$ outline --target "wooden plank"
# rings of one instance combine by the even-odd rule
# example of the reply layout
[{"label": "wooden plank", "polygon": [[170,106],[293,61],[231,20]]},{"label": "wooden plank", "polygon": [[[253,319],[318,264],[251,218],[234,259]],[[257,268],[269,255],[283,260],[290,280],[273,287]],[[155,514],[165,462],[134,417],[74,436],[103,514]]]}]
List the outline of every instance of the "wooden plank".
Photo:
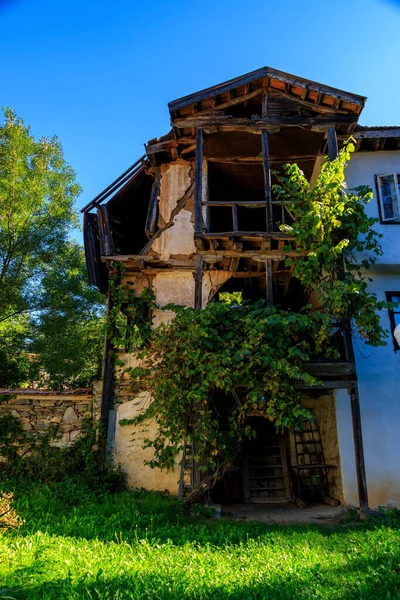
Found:
[{"label": "wooden plank", "polygon": [[266,295],[267,305],[269,306],[273,306],[273,287],[272,276],[273,278],[272,271],[272,261],[271,259],[267,259],[265,264],[266,266]]},{"label": "wooden plank", "polygon": [[355,363],[349,362],[314,363],[312,362],[307,364],[306,368],[307,372],[318,377],[344,376],[353,375],[356,371]]},{"label": "wooden plank", "polygon": [[196,129],[196,155],[195,178],[194,205],[194,229],[195,233],[202,233],[202,217],[203,175],[202,171],[203,167],[203,133],[202,129]]},{"label": "wooden plank", "polygon": [[[108,434],[110,411],[112,407],[114,398],[114,371],[112,355],[112,345],[111,341],[112,335],[112,330],[110,335],[106,333],[104,341],[104,345],[102,369],[102,378],[103,382],[100,412],[100,425],[103,435],[99,437],[99,442],[97,452],[97,466],[100,471],[105,470],[107,457],[107,440],[106,435]],[[107,320],[112,309],[111,290],[109,282],[107,308]]]},{"label": "wooden plank", "polygon": [[384,129],[374,129],[368,130],[368,128],[355,131],[352,135],[356,140],[363,139],[388,138],[393,138],[400,137],[400,127],[392,127],[388,129],[382,128]]},{"label": "wooden plank", "polygon": [[329,127],[328,132],[328,152],[329,158],[330,160],[334,160],[338,155],[338,146],[336,132],[336,128],[334,127]]},{"label": "wooden plank", "polygon": [[356,381],[350,395],[352,418],[353,436],[355,452],[359,502],[361,511],[365,516],[368,512],[368,493],[366,476],[363,443],[361,418],[359,398],[358,386]]},{"label": "wooden plank", "polygon": [[207,159],[203,157],[202,166],[202,192],[201,196],[202,202],[202,215],[203,223],[205,231],[209,231],[210,227],[210,212],[208,200],[209,198],[208,171],[208,163]]},{"label": "wooden plank", "polygon": [[319,115],[309,117],[299,114],[292,116],[288,116],[270,117],[263,119],[234,118],[229,115],[215,115],[191,116],[174,120],[172,126],[180,129],[193,127],[197,128],[218,127],[223,131],[229,128],[232,130],[242,128],[252,130],[267,130],[271,133],[278,131],[275,127],[283,125],[301,127],[319,126],[334,127],[338,124],[352,124],[356,122],[356,117],[353,115],[343,115],[335,114],[331,116]]},{"label": "wooden plank", "polygon": [[[310,110],[324,114],[328,114],[332,116],[335,114],[349,114],[349,112],[331,107],[326,106],[307,100],[301,98],[301,97],[294,95],[282,90],[276,89],[275,92],[294,101],[299,103],[301,106],[305,106]],[[341,101],[337,98],[338,102]]]},{"label": "wooden plank", "polygon": [[237,232],[229,231],[231,232],[209,233],[200,233],[196,236],[206,239],[228,239],[231,237],[242,237],[243,239],[248,238],[253,238],[253,237],[261,239],[267,238],[276,239],[284,239],[290,241],[295,240],[295,238],[285,233],[279,232],[262,232],[264,231],[256,232]]},{"label": "wooden plank", "polygon": [[198,254],[202,256],[211,258],[217,256],[222,260],[223,257],[228,258],[240,257],[243,258],[251,258],[258,262],[263,262],[267,260],[279,261],[283,260],[287,257],[299,257],[305,255],[294,251],[285,252],[277,250],[252,250],[238,251],[219,248],[214,254],[209,250],[198,250]]},{"label": "wooden plank", "polygon": [[241,206],[251,208],[266,207],[266,201],[238,201],[234,200],[232,201],[211,201],[203,202],[203,206],[212,207],[226,207]]},{"label": "wooden plank", "polygon": [[217,104],[211,109],[210,108],[195,112],[194,115],[201,115],[210,113],[211,110],[215,111],[223,110],[230,107],[235,105],[246,101],[262,93],[262,89],[258,89],[253,91],[231,99],[220,104]]},{"label": "wooden plank", "polygon": [[233,227],[234,231],[238,231],[238,221],[237,206],[236,204],[232,204],[232,213]]},{"label": "wooden plank", "polygon": [[108,206],[104,205],[99,207],[97,211],[98,227],[99,236],[100,244],[100,249],[101,255],[107,256],[114,254],[114,248],[112,235],[112,231],[110,225],[107,207]]},{"label": "wooden plank", "polygon": [[196,255],[195,281],[195,289],[194,308],[198,309],[202,309],[202,290],[203,268],[203,259],[201,255]]},{"label": "wooden plank", "polygon": [[174,148],[174,149],[178,148],[179,144],[176,140],[168,140],[164,141],[150,144],[145,146],[146,153],[147,155],[152,154],[163,152],[167,152]]},{"label": "wooden plank", "polygon": [[266,217],[267,231],[272,233],[273,229],[273,218],[271,200],[272,202],[271,179],[271,169],[269,153],[268,139],[268,135],[267,131],[263,130],[262,133],[262,147],[263,157],[264,179],[264,188],[266,207]]},{"label": "wooden plank", "polygon": [[158,217],[159,210],[158,199],[160,193],[160,189],[161,175],[159,171],[155,176],[152,187],[149,204],[145,227],[145,232],[149,237],[155,233],[157,227]]}]

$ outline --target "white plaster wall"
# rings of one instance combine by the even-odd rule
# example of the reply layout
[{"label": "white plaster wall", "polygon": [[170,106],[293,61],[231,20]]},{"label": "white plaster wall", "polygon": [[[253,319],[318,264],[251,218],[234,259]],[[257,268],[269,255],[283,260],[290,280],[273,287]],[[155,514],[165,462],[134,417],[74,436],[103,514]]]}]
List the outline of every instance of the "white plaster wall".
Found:
[{"label": "white plaster wall", "polygon": [[[366,470],[370,507],[392,504],[400,507],[400,352],[395,353],[390,333],[387,338],[387,347],[371,348],[354,339],[354,345],[358,377]],[[341,390],[336,393],[336,405],[338,425],[339,444],[341,459],[345,502],[351,505],[357,504],[357,490],[351,420],[350,399],[346,391]],[[400,290],[400,265],[396,273],[374,272],[373,280],[368,289],[377,295],[378,300],[385,300],[385,291]],[[381,315],[381,324],[384,329],[391,330],[387,310],[382,310]]]},{"label": "white plaster wall", "polygon": [[[377,193],[374,176],[392,172],[400,173],[400,151],[385,151],[381,152],[361,152],[353,154],[346,171],[346,181],[349,189],[362,185],[366,185],[370,186],[375,196],[366,207],[366,212],[369,217],[379,218]],[[382,224],[378,222],[374,227],[378,232],[384,235],[380,242],[383,250],[383,256],[377,258],[377,264],[398,264],[400,261],[400,224]]]},{"label": "white plaster wall", "polygon": [[[393,505],[400,506],[400,352],[395,353],[391,336],[388,332],[386,347],[372,348],[355,339],[354,346],[358,378],[366,471],[370,506]],[[400,291],[400,225],[385,225],[377,223],[374,228],[383,235],[381,242],[383,253],[369,274],[373,280],[369,285],[369,291],[376,294],[378,300],[385,300],[385,291]],[[374,176],[390,172],[400,172],[400,152],[361,152],[353,155],[346,171],[346,180],[349,188],[365,185],[369,185],[373,189],[374,197],[366,208],[367,215],[375,218],[379,217]],[[346,505],[358,505],[358,497],[353,438],[350,399],[346,390],[337,390],[335,396],[344,498]],[[388,310],[383,310],[380,315],[382,327],[390,332]]]}]

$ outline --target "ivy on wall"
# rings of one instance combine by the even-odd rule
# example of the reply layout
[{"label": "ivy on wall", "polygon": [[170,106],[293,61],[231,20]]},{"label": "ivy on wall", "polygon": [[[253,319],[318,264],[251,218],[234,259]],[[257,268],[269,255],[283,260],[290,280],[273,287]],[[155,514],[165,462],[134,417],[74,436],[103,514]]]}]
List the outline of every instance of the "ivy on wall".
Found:
[{"label": "ivy on wall", "polygon": [[172,468],[185,440],[193,446],[196,458],[204,472],[212,473],[210,486],[218,479],[236,455],[242,438],[255,435],[245,421],[248,414],[260,414],[273,421],[278,431],[290,427],[299,428],[304,420],[313,416],[302,406],[301,384],[311,386],[319,383],[306,370],[305,366],[313,356],[338,357],[332,342],[332,318],[339,322],[353,321],[355,330],[364,341],[373,346],[384,345],[386,332],[380,327],[378,311],[387,306],[368,291],[368,270],[380,253],[379,236],[372,228],[376,220],[366,216],[364,208],[373,195],[368,186],[349,191],[346,187],[344,173],[354,147],[349,141],[333,161],[325,160],[316,183],[310,184],[296,164],[287,165],[274,188],[275,197],[283,201],[293,217],[293,224],[280,227],[291,236],[290,250],[296,249],[298,256],[286,259],[286,264],[300,281],[308,297],[314,292],[318,306],[306,305],[299,313],[289,312],[277,307],[268,307],[264,301],[236,306],[229,301],[211,302],[202,310],[172,305],[164,307],[177,313],[171,323],[152,329],[148,313],[156,305],[149,289],[136,298],[134,290],[120,285],[124,270],[116,264],[111,284],[112,308],[109,315],[112,326],[114,346],[136,351],[140,366],[127,371],[139,389],[148,391],[153,401],[136,419],[120,422],[146,425],[150,418],[155,420],[158,430],[155,438],[145,440],[145,446],[154,448],[151,467]]}]

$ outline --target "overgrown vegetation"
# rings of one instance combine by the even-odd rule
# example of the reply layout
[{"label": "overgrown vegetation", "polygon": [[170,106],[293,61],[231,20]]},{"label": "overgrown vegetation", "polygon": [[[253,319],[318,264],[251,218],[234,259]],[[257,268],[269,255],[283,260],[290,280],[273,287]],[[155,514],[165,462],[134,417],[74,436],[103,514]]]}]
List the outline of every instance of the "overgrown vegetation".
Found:
[{"label": "overgrown vegetation", "polygon": [[88,285],[82,247],[70,236],[80,226],[75,203],[81,191],[74,172],[64,159],[61,144],[56,137],[36,140],[20,118],[10,109],[6,109],[0,128],[0,387],[13,387],[26,386],[33,383],[53,388],[87,386],[94,377],[98,376],[101,362],[102,315],[104,310],[104,300],[99,293]]},{"label": "overgrown vegetation", "polygon": [[189,517],[178,502],[161,494],[142,491],[97,494],[81,487],[66,489],[64,485],[55,483],[50,486],[41,484],[26,490],[15,490],[15,508],[25,524],[0,536],[0,598],[56,600],[90,599],[115,600],[153,598],[168,600],[258,600],[296,600],[333,599],[360,600],[396,600],[400,594],[400,521],[397,511],[388,512],[383,518],[329,527],[314,525],[268,525],[264,523],[198,518]]},{"label": "overgrown vegetation", "polygon": [[[133,420],[121,422],[147,425],[148,419],[154,419],[158,426],[157,437],[145,440],[145,445],[154,448],[154,455],[149,464],[154,467],[171,468],[185,441],[193,446],[196,459],[204,472],[212,473],[206,481],[211,487],[234,459],[243,437],[255,435],[244,421],[249,414],[260,413],[275,423],[276,428],[299,427],[304,420],[312,418],[310,412],[302,407],[302,394],[298,384],[316,385],[317,381],[307,373],[305,364],[314,356],[338,358],[338,352],[332,343],[332,320],[346,328],[353,320],[355,331],[371,346],[385,345],[385,333],[380,326],[378,311],[387,305],[367,291],[367,271],[380,253],[379,236],[373,229],[374,220],[366,216],[364,207],[373,195],[367,186],[347,191],[344,179],[345,167],[355,147],[349,141],[341,151],[337,159],[324,162],[318,180],[311,186],[296,165],[285,165],[286,176],[279,177],[273,191],[293,216],[293,225],[281,227],[289,235],[286,248],[298,256],[285,260],[304,291],[304,308],[298,313],[267,306],[263,300],[253,304],[242,303],[240,298],[222,298],[223,302],[211,302],[201,311],[186,307],[166,306],[177,314],[170,324],[151,330],[147,314],[156,305],[148,290],[138,299],[133,291],[119,285],[123,275],[122,266],[115,265],[113,285],[113,311],[109,325],[115,347],[138,350],[139,366],[128,370],[137,388],[148,392],[150,401],[145,411]],[[318,303],[312,308],[308,301],[313,292]],[[125,313],[125,320],[121,320],[121,311]]]},{"label": "overgrown vegetation", "polygon": [[80,437],[74,443],[67,447],[59,447],[56,442],[60,436],[56,425],[42,432],[33,432],[24,430],[19,419],[9,414],[4,414],[0,419],[0,455],[2,459],[0,463],[0,492],[2,488],[2,481],[14,482],[18,486],[30,486],[39,482],[49,485],[57,483],[67,494],[77,486],[92,490],[97,493],[109,490],[119,490],[124,488],[125,480],[124,476],[118,468],[99,472],[98,466],[98,456],[97,449],[102,432],[89,420],[84,421]]}]

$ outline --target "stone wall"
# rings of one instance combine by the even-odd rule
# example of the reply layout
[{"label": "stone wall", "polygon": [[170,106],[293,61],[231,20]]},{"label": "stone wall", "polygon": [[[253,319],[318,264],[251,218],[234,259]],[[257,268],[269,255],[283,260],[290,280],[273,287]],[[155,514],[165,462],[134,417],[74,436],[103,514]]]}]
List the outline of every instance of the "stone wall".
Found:
[{"label": "stone wall", "polygon": [[46,431],[49,426],[55,425],[59,429],[60,437],[54,444],[63,447],[71,445],[79,435],[85,418],[98,418],[100,396],[96,392],[86,388],[67,391],[56,391],[21,389],[16,390],[10,389],[0,389],[0,396],[2,400],[0,404],[0,416],[8,413],[21,420],[23,429],[33,433]]}]

